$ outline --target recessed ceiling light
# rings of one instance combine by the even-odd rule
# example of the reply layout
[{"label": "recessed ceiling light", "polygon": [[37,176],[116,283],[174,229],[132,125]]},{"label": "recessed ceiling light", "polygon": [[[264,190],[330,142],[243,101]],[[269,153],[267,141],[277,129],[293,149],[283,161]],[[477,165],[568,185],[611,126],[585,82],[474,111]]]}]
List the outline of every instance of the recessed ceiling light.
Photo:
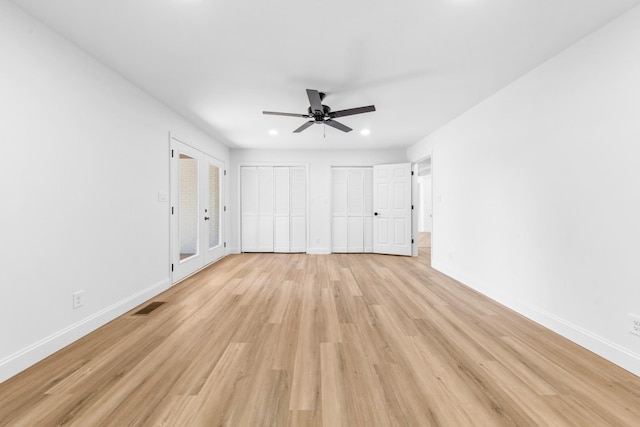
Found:
[{"label": "recessed ceiling light", "polygon": [[370,134],[370,130],[368,129],[363,129],[360,131],[361,135],[366,136]]},{"label": "recessed ceiling light", "polygon": [[278,135],[278,131],[274,129],[270,129],[272,130],[269,130],[269,134],[274,136],[277,135]]}]

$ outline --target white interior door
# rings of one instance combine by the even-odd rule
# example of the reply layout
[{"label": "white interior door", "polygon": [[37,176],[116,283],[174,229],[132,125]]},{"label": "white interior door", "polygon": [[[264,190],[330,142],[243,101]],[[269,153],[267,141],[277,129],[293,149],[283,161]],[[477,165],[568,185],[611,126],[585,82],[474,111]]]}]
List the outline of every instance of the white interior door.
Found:
[{"label": "white interior door", "polygon": [[203,189],[205,194],[200,196],[205,204],[205,211],[203,232],[206,234],[202,240],[204,244],[203,252],[205,265],[215,261],[223,257],[225,253],[225,243],[223,237],[225,211],[223,186],[224,176],[224,163],[216,158],[205,154],[203,157],[205,168],[201,177],[201,181],[204,185]]},{"label": "white interior door", "polygon": [[290,171],[289,167],[274,167],[274,223],[274,252],[290,252]]},{"label": "white interior door", "polygon": [[344,253],[348,251],[348,168],[342,168],[334,167],[332,170],[332,252],[337,253]]},{"label": "white interior door", "polygon": [[374,213],[373,226],[374,253],[412,256],[411,229],[411,163],[403,164],[378,165],[373,167],[373,199]]},{"label": "white interior door", "polygon": [[307,225],[306,221],[307,213],[307,175],[305,167],[276,166],[241,166],[241,239],[243,252],[307,252]]},{"label": "white interior door", "polygon": [[[241,167],[241,239],[243,252],[274,252],[274,167]],[[282,174],[278,173],[279,179],[282,179]]]},{"label": "white interior door", "polygon": [[368,253],[373,252],[373,169],[369,167],[332,167],[332,253]]},{"label": "white interior door", "polygon": [[172,281],[176,282],[200,269],[204,266],[224,256],[223,222],[224,218],[223,187],[224,163],[172,138],[171,147],[171,195],[172,213],[171,217],[172,241]]},{"label": "white interior door", "polygon": [[348,223],[348,245],[347,252],[355,252],[360,253],[364,252],[364,168],[352,168],[348,170]]},{"label": "white interior door", "polygon": [[243,167],[241,170],[241,183],[242,187],[241,192],[241,244],[243,252],[256,252],[258,248],[259,210],[258,189],[258,171],[257,167]]},{"label": "white interior door", "polygon": [[258,167],[258,199],[259,205],[258,238],[258,252],[274,252],[274,176],[273,167]]},{"label": "white interior door", "polygon": [[374,248],[373,241],[373,220],[374,216],[373,201],[373,168],[364,168],[364,231],[363,235],[364,239],[364,252],[368,253],[373,252]]},{"label": "white interior door", "polygon": [[303,253],[307,251],[307,224],[306,220],[307,202],[307,179],[306,168],[302,167],[290,167],[290,247],[289,252],[299,252]]}]

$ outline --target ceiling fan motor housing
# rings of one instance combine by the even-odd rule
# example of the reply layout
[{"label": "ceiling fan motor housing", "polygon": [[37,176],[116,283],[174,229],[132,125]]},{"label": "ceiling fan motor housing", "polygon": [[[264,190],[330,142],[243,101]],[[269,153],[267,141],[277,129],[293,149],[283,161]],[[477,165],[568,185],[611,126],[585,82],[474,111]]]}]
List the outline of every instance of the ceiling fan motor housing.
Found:
[{"label": "ceiling fan motor housing", "polygon": [[331,112],[331,108],[329,106],[322,104],[323,112],[313,111],[311,105],[308,109],[309,116],[314,118],[317,121],[322,121],[324,117],[328,117]]}]

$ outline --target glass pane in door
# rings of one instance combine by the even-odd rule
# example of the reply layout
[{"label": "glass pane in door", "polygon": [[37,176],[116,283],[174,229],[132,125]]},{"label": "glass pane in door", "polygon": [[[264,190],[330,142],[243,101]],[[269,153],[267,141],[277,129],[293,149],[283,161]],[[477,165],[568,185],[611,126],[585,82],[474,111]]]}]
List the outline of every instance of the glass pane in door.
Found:
[{"label": "glass pane in door", "polygon": [[209,212],[210,216],[209,231],[209,248],[217,247],[220,243],[220,184],[220,169],[216,166],[209,164]]},{"label": "glass pane in door", "polygon": [[179,225],[180,247],[180,261],[198,254],[198,161],[188,155],[181,153],[179,159]]}]

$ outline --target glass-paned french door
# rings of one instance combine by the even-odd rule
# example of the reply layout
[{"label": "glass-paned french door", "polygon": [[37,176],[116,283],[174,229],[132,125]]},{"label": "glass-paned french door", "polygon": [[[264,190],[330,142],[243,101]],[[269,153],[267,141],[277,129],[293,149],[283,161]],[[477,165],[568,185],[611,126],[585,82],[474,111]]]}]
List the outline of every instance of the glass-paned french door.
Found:
[{"label": "glass-paned french door", "polygon": [[171,143],[171,198],[172,212],[171,216],[173,283],[180,280],[223,256],[225,252],[223,234],[224,209],[223,196],[224,163],[217,159],[172,138]]}]

